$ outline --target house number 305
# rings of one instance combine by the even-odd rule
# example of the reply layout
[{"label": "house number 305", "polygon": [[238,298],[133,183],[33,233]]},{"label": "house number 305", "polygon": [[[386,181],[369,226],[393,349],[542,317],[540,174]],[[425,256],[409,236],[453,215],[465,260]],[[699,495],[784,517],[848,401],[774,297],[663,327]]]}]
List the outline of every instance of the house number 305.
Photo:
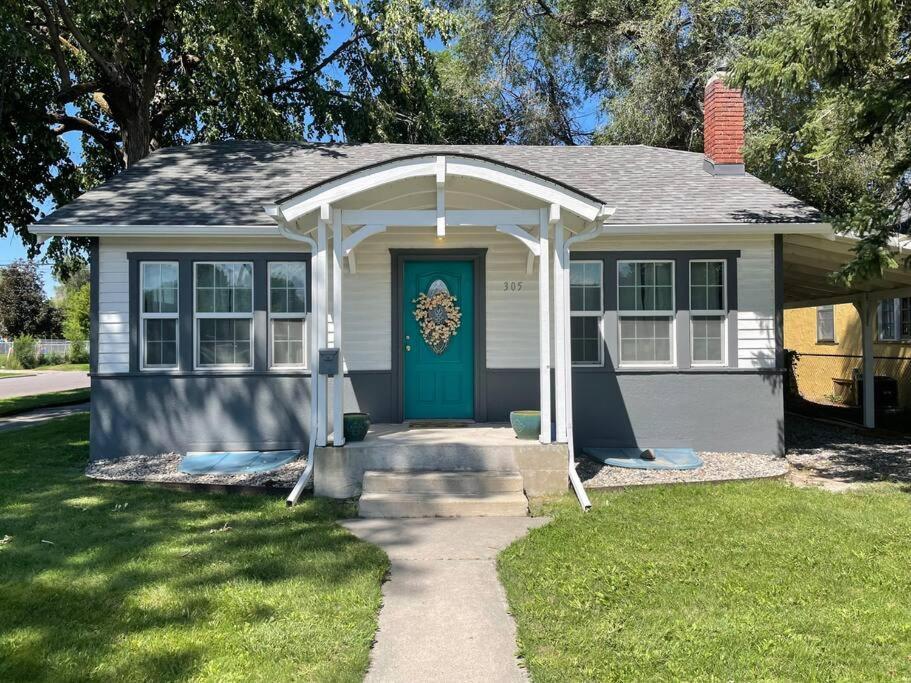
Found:
[{"label": "house number 305", "polygon": [[504,281],[504,286],[503,291],[510,291],[515,292],[522,291],[523,287],[523,281]]}]

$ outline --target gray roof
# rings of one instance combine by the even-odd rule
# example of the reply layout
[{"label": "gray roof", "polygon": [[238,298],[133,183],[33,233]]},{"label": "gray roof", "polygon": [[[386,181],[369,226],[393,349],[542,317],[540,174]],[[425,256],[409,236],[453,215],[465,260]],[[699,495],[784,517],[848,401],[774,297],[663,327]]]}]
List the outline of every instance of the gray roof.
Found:
[{"label": "gray roof", "polygon": [[152,154],[141,162],[42,219],[41,223],[57,225],[219,225],[270,226],[275,224],[264,212],[262,206],[334,177],[381,162],[421,154],[461,154],[475,156],[510,165],[550,179],[616,208],[612,223],[649,225],[748,222],[809,222],[821,220],[817,211],[748,174],[733,176],[710,175],[703,168],[703,154],[641,146],[446,146],[379,144],[349,145],[256,142],[226,142],[165,148]]}]

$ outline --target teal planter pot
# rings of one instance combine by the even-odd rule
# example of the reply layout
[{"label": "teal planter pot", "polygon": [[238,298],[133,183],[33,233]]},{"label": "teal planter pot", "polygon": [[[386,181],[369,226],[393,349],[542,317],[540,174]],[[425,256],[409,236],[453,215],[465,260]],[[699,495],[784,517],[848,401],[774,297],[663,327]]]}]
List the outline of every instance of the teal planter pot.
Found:
[{"label": "teal planter pot", "polygon": [[539,438],[541,426],[541,415],[539,410],[520,410],[510,412],[510,423],[516,434],[517,438],[522,439],[530,440]]},{"label": "teal planter pot", "polygon": [[363,441],[369,429],[370,423],[370,418],[368,414],[364,413],[345,413],[343,417],[343,431],[346,442],[352,442]]}]

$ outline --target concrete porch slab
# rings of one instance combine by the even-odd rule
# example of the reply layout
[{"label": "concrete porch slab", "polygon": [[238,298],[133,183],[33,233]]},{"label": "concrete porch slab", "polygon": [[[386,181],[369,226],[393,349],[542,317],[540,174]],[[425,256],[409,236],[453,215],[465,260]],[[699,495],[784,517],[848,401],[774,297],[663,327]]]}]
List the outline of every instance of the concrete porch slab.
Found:
[{"label": "concrete porch slab", "polygon": [[336,498],[349,498],[361,495],[365,471],[427,472],[485,472],[518,473],[522,475],[524,490],[529,497],[558,494],[567,490],[567,450],[565,444],[544,444],[531,440],[518,440],[509,426],[504,424],[481,424],[455,428],[411,428],[406,424],[379,424],[372,426],[364,441],[348,443],[341,447],[317,448],[314,455],[314,495]]}]

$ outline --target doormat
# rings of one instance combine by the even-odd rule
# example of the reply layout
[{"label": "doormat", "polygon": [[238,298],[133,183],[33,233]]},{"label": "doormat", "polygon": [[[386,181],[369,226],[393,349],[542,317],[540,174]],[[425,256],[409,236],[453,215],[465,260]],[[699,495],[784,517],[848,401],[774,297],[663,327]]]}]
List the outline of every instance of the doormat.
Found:
[{"label": "doormat", "polygon": [[472,423],[461,421],[423,421],[409,422],[407,426],[411,429],[436,429],[459,428],[465,428],[470,427]]},{"label": "doormat", "polygon": [[624,468],[658,470],[685,470],[696,469],[702,466],[702,461],[694,450],[686,448],[657,448],[651,449],[654,455],[654,460],[643,459],[641,455],[644,449],[638,448],[585,448],[582,453],[607,465]]},{"label": "doormat", "polygon": [[182,473],[199,475],[210,474],[245,474],[265,472],[275,469],[297,458],[301,452],[297,450],[267,452],[255,451],[229,452],[188,452],[181,462],[178,469]]}]

